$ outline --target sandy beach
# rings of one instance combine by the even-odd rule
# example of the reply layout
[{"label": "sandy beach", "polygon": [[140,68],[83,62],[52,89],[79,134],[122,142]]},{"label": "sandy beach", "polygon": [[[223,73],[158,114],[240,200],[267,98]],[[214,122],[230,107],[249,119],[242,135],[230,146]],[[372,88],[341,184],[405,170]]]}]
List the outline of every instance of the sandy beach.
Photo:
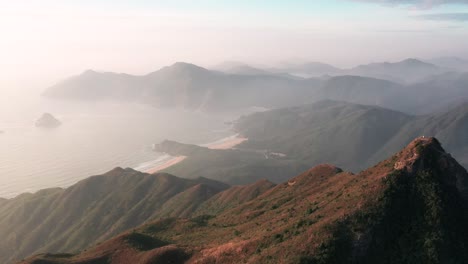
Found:
[{"label": "sandy beach", "polygon": [[185,156],[177,156],[179,157],[174,157],[171,159],[161,164],[157,165],[157,166],[146,171],[144,172],[151,173],[149,174],[155,173],[170,167],[182,161],[187,157]]},{"label": "sandy beach", "polygon": [[[200,146],[206,147],[212,149],[222,150],[225,149],[231,149],[245,141],[249,139],[242,137],[240,137],[237,133],[236,135],[230,136],[217,141],[202,145]],[[187,158],[186,156],[178,156],[170,159],[152,168],[145,170],[146,173],[154,173],[159,172],[172,166],[181,162]]]},{"label": "sandy beach", "polygon": [[236,134],[236,135],[225,138],[214,142],[203,145],[202,146],[212,149],[229,149],[233,148],[238,145],[245,141],[247,141],[247,138],[242,137],[238,134]]}]

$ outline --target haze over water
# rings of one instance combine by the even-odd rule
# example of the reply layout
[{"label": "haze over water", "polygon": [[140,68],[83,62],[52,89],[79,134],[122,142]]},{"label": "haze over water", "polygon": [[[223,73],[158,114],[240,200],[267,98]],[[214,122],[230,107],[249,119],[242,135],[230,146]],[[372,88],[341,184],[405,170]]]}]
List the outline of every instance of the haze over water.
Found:
[{"label": "haze over water", "polygon": [[[12,97],[2,96],[0,100],[0,130],[4,131],[0,136],[0,197],[10,198],[24,192],[33,192],[44,188],[68,186],[82,179],[111,170],[115,167],[130,167],[140,169],[156,164],[169,157],[152,151],[151,146],[165,139],[170,139],[188,143],[206,143],[232,134],[225,122],[225,118],[199,113],[171,110],[171,111],[158,110],[152,107],[138,104],[58,102],[34,96],[30,98],[16,99],[11,103]],[[52,129],[38,128],[34,126],[34,122],[44,112],[49,112],[56,116],[63,123],[60,127]]]}]

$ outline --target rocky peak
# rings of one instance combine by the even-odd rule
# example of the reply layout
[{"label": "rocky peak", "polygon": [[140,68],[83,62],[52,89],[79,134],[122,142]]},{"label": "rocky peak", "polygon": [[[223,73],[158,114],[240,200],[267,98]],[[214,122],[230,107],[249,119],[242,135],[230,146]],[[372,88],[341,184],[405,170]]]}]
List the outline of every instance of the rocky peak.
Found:
[{"label": "rocky peak", "polygon": [[398,170],[402,170],[404,169],[408,171],[414,171],[416,165],[423,157],[420,156],[423,154],[427,154],[429,150],[442,155],[448,155],[441,146],[439,142],[435,138],[431,137],[427,138],[423,136],[414,140],[410,143],[401,151],[397,154],[398,158],[394,165],[394,169]]},{"label": "rocky peak", "polygon": [[440,180],[446,184],[457,187],[461,194],[466,199],[468,199],[468,173],[452,156],[443,149],[439,141],[433,137],[426,137],[422,136],[412,141],[409,145],[396,155],[397,159],[394,165],[394,170],[404,171],[411,175],[417,172],[426,171],[435,172],[440,178]]}]

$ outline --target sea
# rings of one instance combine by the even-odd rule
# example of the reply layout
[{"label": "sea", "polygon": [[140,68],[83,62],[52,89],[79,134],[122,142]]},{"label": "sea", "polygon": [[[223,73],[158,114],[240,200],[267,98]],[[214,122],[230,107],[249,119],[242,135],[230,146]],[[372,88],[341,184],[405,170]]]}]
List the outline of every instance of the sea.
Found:
[{"label": "sea", "polygon": [[[64,101],[47,99],[40,96],[0,96],[0,198],[11,198],[26,192],[35,192],[43,188],[66,187],[90,176],[104,173],[116,167],[130,168],[145,171],[172,158],[164,153],[153,152],[152,145],[168,139],[186,143],[202,145],[234,135],[230,123],[236,117],[223,115],[181,110],[163,110],[137,103]],[[36,127],[34,123],[45,112],[50,113],[62,122],[61,126],[51,129]]]}]

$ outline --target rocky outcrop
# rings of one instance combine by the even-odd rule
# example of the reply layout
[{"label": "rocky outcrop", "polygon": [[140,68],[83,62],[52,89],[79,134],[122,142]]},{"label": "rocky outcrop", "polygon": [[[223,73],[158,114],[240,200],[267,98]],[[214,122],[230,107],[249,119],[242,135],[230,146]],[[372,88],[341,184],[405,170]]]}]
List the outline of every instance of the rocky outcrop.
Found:
[{"label": "rocky outcrop", "polygon": [[37,121],[36,119],[35,125],[36,127],[53,128],[60,126],[62,123],[51,114],[49,113],[44,113]]}]

